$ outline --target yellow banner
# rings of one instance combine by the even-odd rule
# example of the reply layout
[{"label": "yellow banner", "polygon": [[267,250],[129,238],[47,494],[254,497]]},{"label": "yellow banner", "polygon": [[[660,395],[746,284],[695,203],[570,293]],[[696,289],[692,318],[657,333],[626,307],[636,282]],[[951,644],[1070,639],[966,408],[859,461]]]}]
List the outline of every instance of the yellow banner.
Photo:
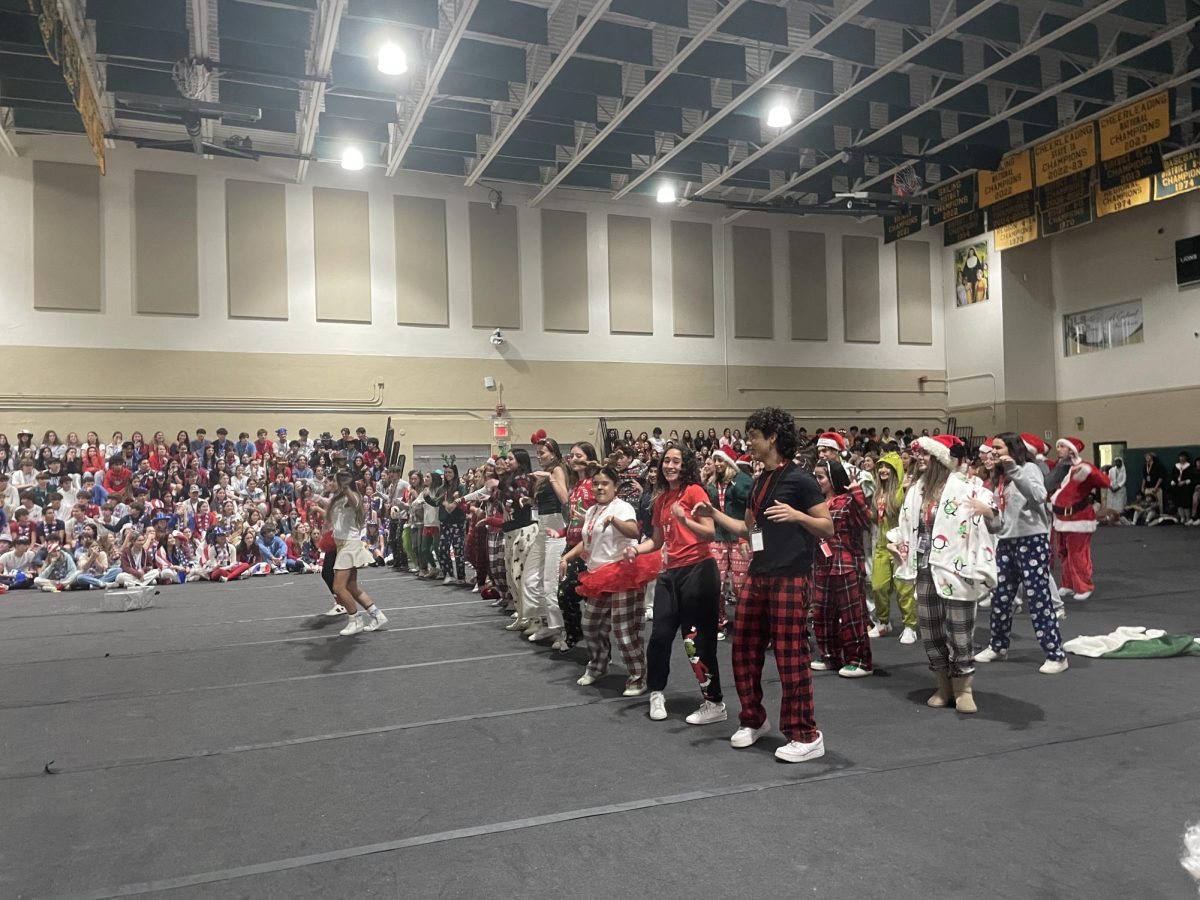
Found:
[{"label": "yellow banner", "polygon": [[1038,226],[1038,219],[1036,215],[1015,222],[994,230],[994,242],[996,250],[1001,251],[1015,247],[1035,240],[1039,237]]},{"label": "yellow banner", "polygon": [[1114,111],[1100,118],[1101,160],[1108,160],[1124,155],[1141,147],[1166,139],[1170,133],[1170,111],[1169,92],[1163,91],[1158,94]]},{"label": "yellow banner", "polygon": [[1154,194],[1155,200],[1161,200],[1200,188],[1200,150],[1193,150],[1165,160],[1163,171],[1155,177]]},{"label": "yellow banner", "polygon": [[1098,217],[1102,217],[1134,207],[1149,203],[1151,199],[1151,186],[1153,179],[1147,178],[1106,191],[1097,188],[1096,212]]},{"label": "yellow banner", "polygon": [[1034,186],[1029,151],[1023,151],[1003,160],[999,169],[994,172],[980,170],[978,174],[979,198],[979,206],[983,208],[1011,196],[1032,190]]},{"label": "yellow banner", "polygon": [[1075,173],[1093,167],[1096,162],[1095,131],[1094,123],[1088,122],[1060,136],[1049,140],[1034,148],[1037,184],[1041,186],[1049,184]]}]

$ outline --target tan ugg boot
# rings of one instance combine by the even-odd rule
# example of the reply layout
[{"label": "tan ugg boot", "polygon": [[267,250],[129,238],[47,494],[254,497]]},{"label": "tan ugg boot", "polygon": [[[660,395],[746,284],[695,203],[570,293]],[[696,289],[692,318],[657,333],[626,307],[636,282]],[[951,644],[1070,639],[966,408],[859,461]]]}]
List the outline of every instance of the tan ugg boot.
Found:
[{"label": "tan ugg boot", "polygon": [[935,673],[937,688],[935,692],[927,700],[927,706],[934,708],[944,708],[950,705],[953,698],[950,679],[948,672],[942,670]]},{"label": "tan ugg boot", "polygon": [[956,710],[961,713],[968,714],[978,712],[973,697],[972,685],[973,675],[957,677],[951,679]]}]

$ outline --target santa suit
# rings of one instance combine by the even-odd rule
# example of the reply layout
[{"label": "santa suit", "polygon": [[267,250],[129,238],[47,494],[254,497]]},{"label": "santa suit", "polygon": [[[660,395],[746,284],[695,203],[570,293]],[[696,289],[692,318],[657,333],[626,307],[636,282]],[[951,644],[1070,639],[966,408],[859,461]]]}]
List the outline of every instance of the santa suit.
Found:
[{"label": "santa suit", "polygon": [[1109,477],[1088,462],[1076,461],[1059,488],[1052,496],[1053,523],[1058,551],[1062,564],[1062,588],[1077,595],[1089,595],[1094,589],[1092,578],[1091,539],[1097,527],[1096,516],[1090,498],[1093,491],[1110,487]]}]

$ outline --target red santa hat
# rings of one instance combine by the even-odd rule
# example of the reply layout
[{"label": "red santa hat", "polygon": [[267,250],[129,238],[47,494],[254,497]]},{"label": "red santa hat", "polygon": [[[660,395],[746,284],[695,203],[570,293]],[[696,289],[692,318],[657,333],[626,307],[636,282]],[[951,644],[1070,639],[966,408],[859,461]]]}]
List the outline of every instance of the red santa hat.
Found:
[{"label": "red santa hat", "polygon": [[1073,437],[1065,437],[1057,439],[1055,450],[1073,459],[1077,459],[1086,445],[1080,439]]},{"label": "red santa hat", "polygon": [[834,449],[840,452],[844,452],[847,448],[847,443],[845,438],[840,434],[830,430],[819,435],[816,446]]},{"label": "red santa hat", "polygon": [[736,464],[738,468],[747,473],[751,472],[753,468],[753,458],[748,454],[744,454],[737,458]]},{"label": "red santa hat", "polygon": [[1044,440],[1033,434],[1024,432],[1019,434],[1028,453],[1039,459],[1044,458],[1048,448]]},{"label": "red santa hat", "polygon": [[985,437],[979,447],[977,452],[981,455],[993,452],[992,441],[991,437]]},{"label": "red santa hat", "polygon": [[729,448],[724,446],[717,449],[710,455],[713,460],[731,466],[736,466],[738,461],[736,454]]},{"label": "red santa hat", "polygon": [[963,442],[954,435],[942,434],[943,435],[931,436],[923,435],[916,439],[915,444],[947,468],[952,469],[956,468],[957,464],[951,453],[951,448],[955,446],[961,446]]}]

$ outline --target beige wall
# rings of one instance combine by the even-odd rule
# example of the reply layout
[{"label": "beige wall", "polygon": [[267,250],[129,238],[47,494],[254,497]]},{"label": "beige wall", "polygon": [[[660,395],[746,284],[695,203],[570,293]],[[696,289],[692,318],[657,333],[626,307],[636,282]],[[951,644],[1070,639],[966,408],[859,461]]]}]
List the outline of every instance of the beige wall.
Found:
[{"label": "beige wall", "polygon": [[[1058,405],[1059,435],[1077,435],[1088,443],[1125,441],[1132,447],[1184,445],[1197,443],[1197,413],[1200,409],[1200,386],[1147,392],[1123,394],[1061,401]],[[1077,417],[1083,417],[1084,425],[1081,429],[1075,423]]]}]

